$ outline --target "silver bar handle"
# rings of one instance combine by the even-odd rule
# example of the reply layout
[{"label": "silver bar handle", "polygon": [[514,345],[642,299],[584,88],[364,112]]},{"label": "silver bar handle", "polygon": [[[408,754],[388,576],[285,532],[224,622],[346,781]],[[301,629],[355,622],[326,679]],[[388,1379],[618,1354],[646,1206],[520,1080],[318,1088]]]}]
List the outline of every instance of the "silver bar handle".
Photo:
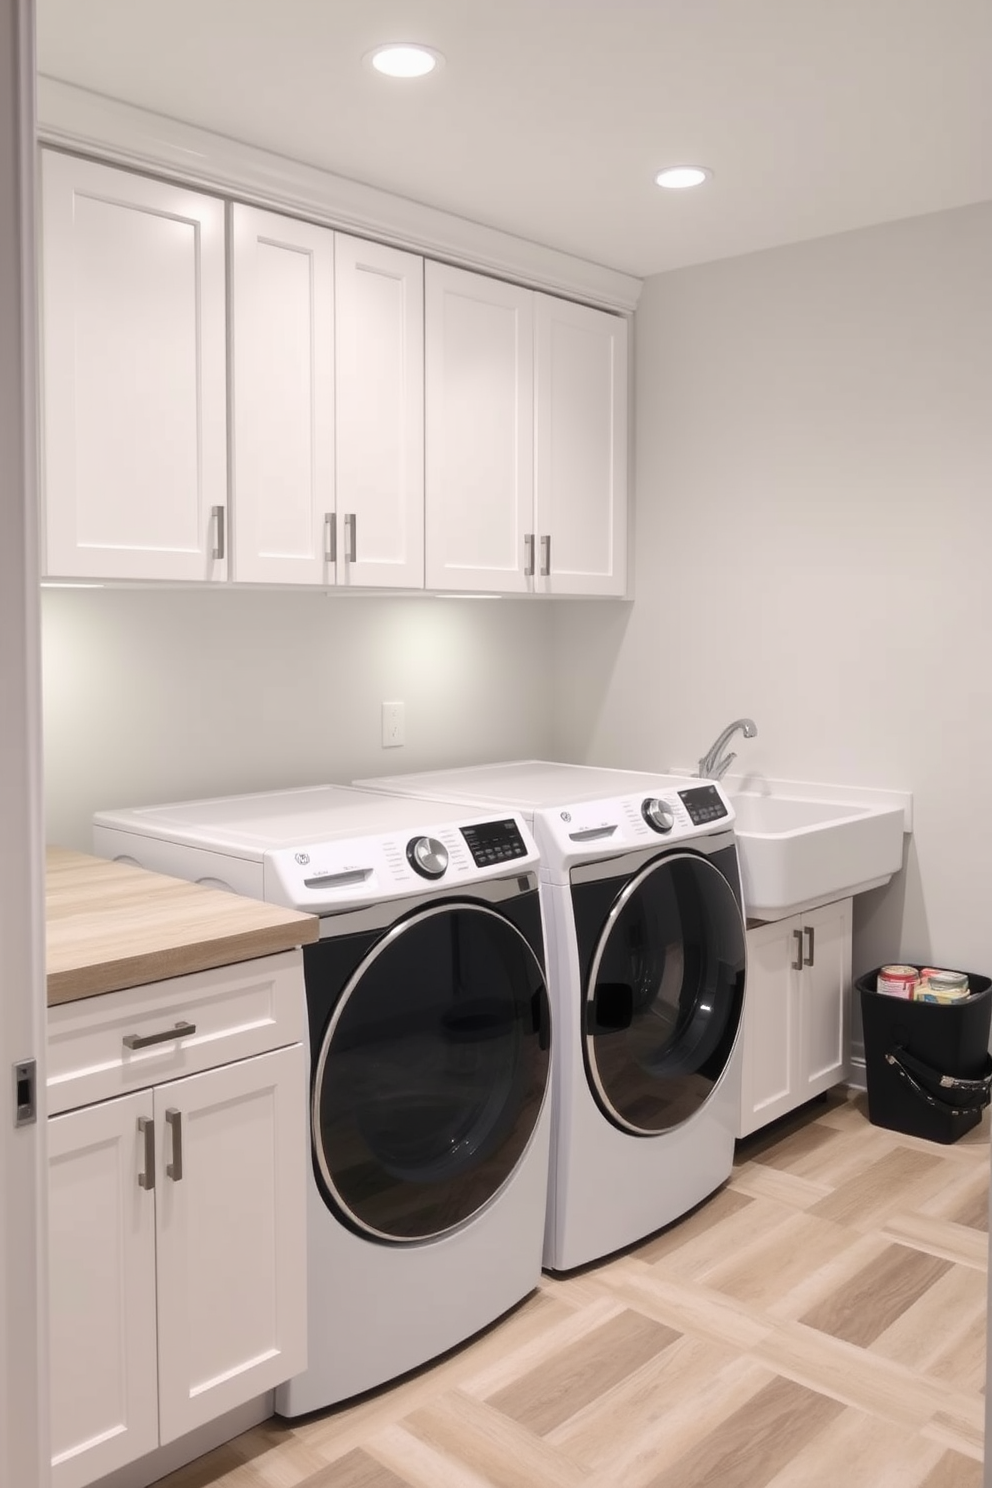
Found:
[{"label": "silver bar handle", "polygon": [[171,1131],[172,1149],[172,1161],[166,1164],[166,1175],[175,1182],[180,1182],[183,1176],[182,1112],[175,1108],[168,1108],[165,1113],[166,1122]]},{"label": "silver bar handle", "polygon": [[211,518],[213,530],[213,539],[211,557],[215,560],[222,560],[225,556],[225,507],[218,505],[211,507]]},{"label": "silver bar handle", "polygon": [[797,945],[797,958],[790,968],[796,971],[801,971],[803,966],[803,933],[802,929],[796,929],[792,932],[796,939]]},{"label": "silver bar handle", "polygon": [[142,1116],[137,1119],[138,1134],[144,1138],[144,1171],[138,1174],[138,1186],[144,1190],[153,1190],[155,1186],[155,1151],[154,1122],[153,1118]]},{"label": "silver bar handle", "polygon": [[336,562],[337,554],[337,530],[334,512],[327,512],[324,518],[324,557],[326,562],[331,563]]},{"label": "silver bar handle", "polygon": [[804,961],[804,966],[813,966],[815,951],[814,927],[808,925],[805,929],[805,934],[807,938],[807,946],[806,955]]},{"label": "silver bar handle", "polygon": [[550,576],[551,572],[551,538],[550,534],[545,534],[540,537],[542,554],[540,576]]},{"label": "silver bar handle", "polygon": [[524,537],[525,551],[526,556],[525,560],[524,573],[525,577],[533,577],[535,573],[535,534],[531,533],[527,533]]},{"label": "silver bar handle", "polygon": [[346,561],[353,563],[357,561],[357,515],[353,513],[345,513],[344,520],[347,543]]},{"label": "silver bar handle", "polygon": [[137,1050],[153,1045],[174,1040],[178,1040],[195,1034],[197,1025],[184,1021],[180,1021],[175,1024],[173,1028],[146,1035],[131,1034],[123,1036],[123,1046],[130,1050]]}]

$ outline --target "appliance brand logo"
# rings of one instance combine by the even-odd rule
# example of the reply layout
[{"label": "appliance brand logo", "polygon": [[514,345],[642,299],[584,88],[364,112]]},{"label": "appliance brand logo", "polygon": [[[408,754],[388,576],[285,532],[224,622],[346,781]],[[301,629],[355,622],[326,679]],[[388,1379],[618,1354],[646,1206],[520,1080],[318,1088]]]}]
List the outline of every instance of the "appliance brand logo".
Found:
[{"label": "appliance brand logo", "polygon": [[572,821],[571,813],[567,811],[561,811],[560,816],[562,821],[567,823]]},{"label": "appliance brand logo", "polygon": [[310,857],[308,853],[304,852],[297,852],[294,856],[297,864],[304,867],[310,863]]}]

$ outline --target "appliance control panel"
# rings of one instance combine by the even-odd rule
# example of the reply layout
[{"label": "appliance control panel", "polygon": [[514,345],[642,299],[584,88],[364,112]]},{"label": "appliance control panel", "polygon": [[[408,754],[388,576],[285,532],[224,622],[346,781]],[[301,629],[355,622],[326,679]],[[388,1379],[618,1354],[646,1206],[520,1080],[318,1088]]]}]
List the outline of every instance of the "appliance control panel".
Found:
[{"label": "appliance control panel", "polygon": [[484,867],[526,856],[528,851],[516,822],[511,817],[503,820],[478,823],[460,829],[477,867]]},{"label": "appliance control panel", "polygon": [[519,868],[537,871],[539,861],[535,843],[516,817],[434,823],[421,833],[384,834],[307,843],[266,853],[264,863],[264,899],[317,914],[328,914],[400,895],[422,892],[432,884],[448,889],[496,877]]},{"label": "appliance control panel", "polygon": [[734,810],[718,786],[711,784],[674,788],[671,783],[659,779],[657,792],[643,789],[633,794],[601,800],[580,801],[566,806],[547,806],[534,814],[534,833],[542,858],[542,877],[549,881],[565,881],[558,876],[567,874],[574,865],[647,847],[661,848],[733,826]]},{"label": "appliance control panel", "polygon": [[703,786],[679,791],[678,794],[693,825],[698,826],[729,816],[728,810],[716,785],[709,784]]}]

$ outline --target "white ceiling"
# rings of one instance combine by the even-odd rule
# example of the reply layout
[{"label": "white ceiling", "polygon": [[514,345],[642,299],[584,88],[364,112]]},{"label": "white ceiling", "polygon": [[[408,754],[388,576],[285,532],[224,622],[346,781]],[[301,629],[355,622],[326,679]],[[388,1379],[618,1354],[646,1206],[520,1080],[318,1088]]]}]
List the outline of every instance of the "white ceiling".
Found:
[{"label": "white ceiling", "polygon": [[[50,75],[638,276],[992,198],[992,0],[38,0],[38,67]],[[418,40],[442,51],[447,65],[421,82],[390,82],[362,64],[364,53],[388,40]],[[652,184],[657,168],[686,161],[709,165],[715,178],[696,192],[663,192]]]}]

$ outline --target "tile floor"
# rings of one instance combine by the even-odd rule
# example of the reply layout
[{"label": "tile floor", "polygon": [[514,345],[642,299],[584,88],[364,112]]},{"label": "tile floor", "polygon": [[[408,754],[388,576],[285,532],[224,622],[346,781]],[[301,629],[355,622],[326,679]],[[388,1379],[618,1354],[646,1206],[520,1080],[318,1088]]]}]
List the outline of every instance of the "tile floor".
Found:
[{"label": "tile floor", "polygon": [[604,1264],[561,1278],[546,1277],[528,1300],[475,1341],[392,1387],[296,1424],[269,1421],[162,1481],[163,1488],[624,1488],[980,1488],[984,1414],[989,1158],[989,1120],[950,1147],[933,1144],[870,1126],[863,1096],[839,1092],[739,1144],[731,1182],[685,1220]]}]

